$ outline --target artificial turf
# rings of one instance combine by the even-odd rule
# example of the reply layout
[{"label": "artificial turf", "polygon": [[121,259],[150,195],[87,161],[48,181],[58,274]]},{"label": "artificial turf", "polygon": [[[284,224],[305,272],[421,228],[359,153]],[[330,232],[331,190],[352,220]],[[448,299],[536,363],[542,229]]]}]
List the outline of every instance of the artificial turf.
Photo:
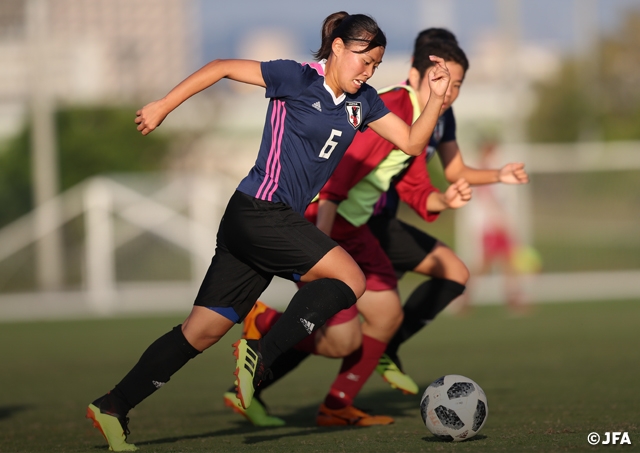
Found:
[{"label": "artificial turf", "polygon": [[[443,374],[460,374],[470,377],[483,387],[488,397],[489,419],[478,436],[462,443],[446,443],[435,438],[425,429],[419,414],[420,395],[406,396],[390,388],[374,373],[355,402],[357,406],[396,418],[392,426],[365,428],[319,428],[314,425],[315,413],[339,366],[339,361],[316,357],[309,358],[298,369],[263,394],[273,413],[289,423],[281,428],[257,429],[223,405],[222,394],[232,383],[234,362],[231,344],[240,334],[238,326],[221,341],[174,375],[170,383],[130,412],[131,441],[143,452],[373,452],[466,451],[485,452],[640,451],[640,301],[547,304],[536,306],[529,316],[513,317],[501,306],[478,307],[462,318],[445,313],[400,349],[405,369],[423,388]],[[108,449],[105,440],[84,416],[87,404],[111,388],[126,373],[153,340],[181,322],[183,316],[0,324],[0,452],[99,452]],[[588,445],[588,433],[627,432],[633,445]]]}]

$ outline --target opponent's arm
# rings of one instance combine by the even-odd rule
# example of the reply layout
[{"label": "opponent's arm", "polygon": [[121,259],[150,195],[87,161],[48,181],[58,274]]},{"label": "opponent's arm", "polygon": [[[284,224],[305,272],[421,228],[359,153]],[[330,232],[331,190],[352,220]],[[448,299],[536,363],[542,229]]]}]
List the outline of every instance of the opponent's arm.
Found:
[{"label": "opponent's arm", "polygon": [[456,139],[439,144],[437,151],[443,166],[445,176],[448,182],[454,182],[463,177],[470,185],[478,185],[495,183],[516,184],[524,184],[529,182],[529,178],[524,168],[524,163],[509,163],[499,169],[478,169],[467,166],[464,162]]},{"label": "opponent's arm", "polygon": [[163,98],[148,104],[136,112],[135,124],[138,124],[137,128],[143,135],[147,135],[160,125],[167,115],[187,99],[197,93],[213,85],[223,78],[227,78],[233,80],[262,87],[266,86],[261,69],[260,62],[249,60],[214,60],[192,74],[175,87]]},{"label": "opponent's arm", "polygon": [[316,223],[317,228],[319,229],[328,236],[331,236],[331,233],[335,220],[337,214],[338,204],[332,201],[324,199],[320,199],[318,202],[318,209]]},{"label": "opponent's arm", "polygon": [[444,193],[436,192],[430,193],[427,199],[427,210],[430,212],[440,212],[449,209],[457,209],[467,204],[471,198],[472,190],[467,181],[463,179],[459,179],[459,180],[450,185]]},{"label": "opponent's arm", "polygon": [[419,118],[410,126],[395,114],[390,113],[375,121],[370,123],[369,127],[382,137],[391,142],[408,155],[417,156],[424,150],[431,136],[439,118],[445,94],[449,84],[450,76],[443,59],[439,57],[430,56],[431,60],[435,62],[427,74],[431,91],[429,98]]}]

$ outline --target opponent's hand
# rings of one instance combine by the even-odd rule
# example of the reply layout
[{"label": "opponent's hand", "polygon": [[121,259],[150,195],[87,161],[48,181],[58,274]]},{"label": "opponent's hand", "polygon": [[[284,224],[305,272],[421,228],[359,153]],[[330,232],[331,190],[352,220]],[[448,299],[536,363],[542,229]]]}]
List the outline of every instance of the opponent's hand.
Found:
[{"label": "opponent's hand", "polygon": [[430,91],[435,95],[442,97],[446,94],[450,80],[450,74],[446,66],[444,59],[433,55],[429,56],[429,58],[434,64],[430,69],[428,73]]},{"label": "opponent's hand", "polygon": [[146,105],[141,109],[136,112],[136,116],[135,123],[138,124],[137,129],[139,131],[145,136],[157,128],[164,120],[168,113],[164,107],[161,100],[152,102]]},{"label": "opponent's hand", "polygon": [[528,175],[524,169],[524,163],[509,163],[500,169],[499,174],[499,182],[507,184],[525,184],[529,182],[529,178]]},{"label": "opponent's hand", "polygon": [[460,178],[448,187],[444,194],[444,201],[449,209],[457,209],[467,204],[471,200],[472,194],[472,190],[468,182],[464,178]]}]

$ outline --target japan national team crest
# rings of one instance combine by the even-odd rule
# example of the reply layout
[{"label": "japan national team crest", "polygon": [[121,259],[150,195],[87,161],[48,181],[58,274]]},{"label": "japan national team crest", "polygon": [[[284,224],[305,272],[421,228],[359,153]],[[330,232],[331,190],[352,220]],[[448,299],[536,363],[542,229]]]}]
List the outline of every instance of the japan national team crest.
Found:
[{"label": "japan national team crest", "polygon": [[361,106],[361,102],[346,102],[346,109],[349,123],[353,126],[354,129],[358,129],[361,124],[361,112],[362,108]]}]

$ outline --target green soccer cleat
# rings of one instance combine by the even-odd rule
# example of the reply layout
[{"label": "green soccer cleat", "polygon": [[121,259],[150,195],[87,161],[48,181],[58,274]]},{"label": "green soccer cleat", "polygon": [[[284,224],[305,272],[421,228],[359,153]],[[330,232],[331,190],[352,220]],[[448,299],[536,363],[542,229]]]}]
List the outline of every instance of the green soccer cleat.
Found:
[{"label": "green soccer cleat", "polygon": [[[260,383],[262,379],[272,374],[264,365],[261,354],[258,349],[258,342],[255,340],[248,340],[242,339],[234,343],[234,355],[236,358],[236,370],[233,372],[236,377],[235,383],[238,398],[241,403],[241,407],[246,410],[251,404],[256,386]],[[251,341],[251,346],[247,342]]]},{"label": "green soccer cleat", "polygon": [[280,418],[269,415],[265,407],[258,398],[254,397],[251,403],[247,409],[243,408],[240,401],[234,392],[226,392],[224,395],[224,401],[225,405],[233,409],[233,411],[241,415],[251,422],[254,426],[265,427],[274,427],[283,426],[287,423]]},{"label": "green soccer cleat", "polygon": [[135,451],[139,449],[133,444],[127,443],[126,440],[129,433],[128,426],[128,418],[122,418],[102,412],[99,408],[92,403],[87,407],[86,417],[92,420],[94,427],[100,431],[108,443],[110,451]]},{"label": "green soccer cleat", "polygon": [[399,390],[406,394],[417,394],[419,390],[418,386],[407,374],[403,373],[394,361],[387,354],[383,354],[379,361],[378,365],[376,366],[376,370],[391,387]]}]

